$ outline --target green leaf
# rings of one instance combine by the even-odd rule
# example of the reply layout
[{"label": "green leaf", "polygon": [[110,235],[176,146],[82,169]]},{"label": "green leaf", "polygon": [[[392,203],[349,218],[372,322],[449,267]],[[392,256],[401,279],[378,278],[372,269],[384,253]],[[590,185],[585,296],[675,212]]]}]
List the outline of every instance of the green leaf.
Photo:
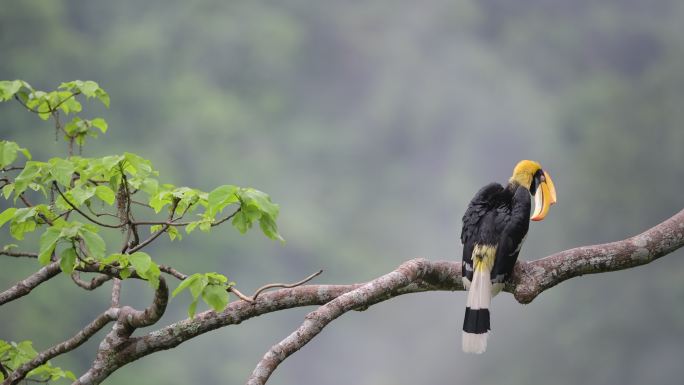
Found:
[{"label": "green leaf", "polygon": [[209,272],[211,273],[206,273],[204,274],[210,284],[214,285],[221,284],[225,284],[228,282],[228,278],[225,275],[214,272]]},{"label": "green leaf", "polygon": [[61,237],[65,238],[72,239],[76,238],[79,234],[84,225],[82,223],[78,222],[71,222],[69,223],[64,223],[61,227]]},{"label": "green leaf", "polygon": [[96,118],[92,120],[91,121],[92,126],[98,128],[102,133],[106,133],[108,126],[107,122],[104,119],[100,118]]},{"label": "green leaf", "polygon": [[198,304],[198,299],[194,299],[190,304],[188,308],[188,314],[190,318],[193,318],[196,312],[197,302]]},{"label": "green leaf", "polygon": [[263,215],[259,220],[260,226],[264,234],[268,237],[272,239],[276,239],[284,243],[284,240],[278,232],[277,224],[276,223],[271,216],[267,215]]},{"label": "green leaf", "polygon": [[66,249],[61,253],[60,258],[60,267],[63,272],[69,274],[73,272],[76,262],[77,258],[77,254],[75,249],[70,247],[71,248]]},{"label": "green leaf", "polygon": [[211,228],[211,222],[210,222],[207,220],[203,220],[201,221],[200,222],[199,227],[201,231],[208,232]]},{"label": "green leaf", "polygon": [[19,352],[24,355],[28,358],[31,359],[35,357],[38,353],[37,352],[33,347],[32,345],[32,341],[26,340],[17,344],[16,347]]},{"label": "green leaf", "polygon": [[216,214],[221,212],[227,205],[238,202],[238,198],[236,194],[238,187],[231,185],[225,185],[217,187],[208,194],[208,209],[209,215],[213,218]]},{"label": "green leaf", "polygon": [[96,92],[96,96],[108,109],[110,105],[110,98],[109,96],[104,90],[100,89],[97,91]]},{"label": "green leaf", "polygon": [[200,223],[200,221],[195,221],[188,224],[185,229],[186,231],[186,233],[190,234]]},{"label": "green leaf", "polygon": [[208,284],[208,280],[205,274],[199,274],[199,279],[195,281],[194,281],[192,285],[190,285],[189,289],[194,299],[199,298],[199,297],[204,289],[207,285]]},{"label": "green leaf", "polygon": [[44,162],[28,161],[25,166],[21,173],[19,174],[15,180],[15,192],[16,196],[17,196],[24,192],[33,179],[40,175],[42,168],[45,164]]},{"label": "green leaf", "polygon": [[32,158],[32,156],[28,149],[24,148],[19,148],[19,151],[29,160],[33,159]]},{"label": "green leaf", "polygon": [[241,189],[239,194],[240,198],[244,205],[249,206],[254,206],[260,211],[264,212],[273,217],[277,218],[279,211],[279,205],[272,203],[270,197],[265,193],[255,189],[249,188]]},{"label": "green leaf", "polygon": [[244,234],[250,228],[252,223],[247,214],[246,215],[244,210],[239,210],[235,215],[232,220],[233,225],[239,232]]},{"label": "green leaf", "polygon": [[170,239],[172,241],[178,238],[178,240],[182,240],[182,236],[181,234],[175,226],[170,226],[167,231]]},{"label": "green leaf", "polygon": [[124,268],[120,270],[120,277],[123,279],[128,279],[131,275],[132,274],[131,270],[127,269],[128,268]]},{"label": "green leaf", "polygon": [[50,173],[55,180],[62,185],[68,187],[71,183],[71,179],[74,172],[74,165],[70,162],[64,159],[58,158],[54,158],[49,161],[49,163],[51,166]]},{"label": "green leaf", "polygon": [[5,199],[9,199],[9,198],[14,190],[15,186],[13,183],[11,183],[6,185],[5,185],[2,190],[2,193],[5,198]]},{"label": "green leaf", "polygon": [[140,190],[144,191],[146,193],[151,196],[157,193],[159,189],[159,183],[156,179],[152,178],[146,178],[141,181],[140,186]]},{"label": "green leaf", "polygon": [[30,232],[34,231],[36,227],[36,223],[32,220],[26,220],[28,221],[18,222],[13,221],[10,225],[10,233],[15,239],[19,240],[23,240],[24,234]]},{"label": "green leaf", "polygon": [[181,292],[193,284],[193,282],[200,278],[200,274],[193,274],[193,275],[186,277],[172,293],[172,297],[176,296]]},{"label": "green leaf", "polygon": [[160,271],[158,266],[154,263],[149,255],[143,252],[137,252],[127,256],[131,264],[135,269],[139,276],[147,280],[151,287],[156,289],[159,284],[159,279]]},{"label": "green leaf", "polygon": [[92,257],[99,260],[103,258],[105,254],[106,245],[103,239],[96,233],[86,228],[82,228],[79,232],[80,235],[84,241]]},{"label": "green leaf", "polygon": [[153,289],[157,289],[159,285],[159,277],[161,272],[157,264],[153,262],[147,272],[145,277],[147,280],[149,284]]},{"label": "green leaf", "polygon": [[8,220],[12,219],[17,209],[13,207],[10,207],[2,212],[0,215],[0,227],[5,224]]},{"label": "green leaf", "polygon": [[22,86],[22,82],[19,80],[15,80],[13,81],[0,81],[0,101],[5,101],[9,100],[20,90]]},{"label": "green leaf", "polygon": [[85,81],[80,87],[81,92],[87,97],[89,98],[91,97],[95,97],[95,92],[99,89],[99,85],[96,82],[92,81]]},{"label": "green leaf", "polygon": [[67,192],[67,196],[72,204],[78,207],[82,205],[85,201],[91,198],[96,193],[96,188],[92,187],[88,187],[84,188],[80,187],[75,187]]},{"label": "green leaf", "polygon": [[151,257],[147,254],[143,252],[137,252],[132,254],[128,257],[131,264],[139,274],[139,275],[143,276],[149,269],[152,264]]},{"label": "green leaf", "polygon": [[207,285],[202,292],[202,296],[203,300],[217,312],[224,310],[227,305],[229,301],[229,296],[225,286],[219,285]]},{"label": "green leaf", "polygon": [[171,199],[169,198],[170,192],[166,191],[162,191],[151,197],[150,202],[149,200],[149,205],[154,209],[155,213],[159,213],[164,206],[171,203]]},{"label": "green leaf", "polygon": [[50,261],[51,254],[54,250],[59,239],[61,234],[61,230],[54,227],[50,227],[41,235],[40,242],[40,249],[38,257],[39,262],[42,265],[47,265]]},{"label": "green leaf", "polygon": [[6,141],[0,141],[0,168],[2,168],[13,163],[17,156],[17,152],[19,149],[18,143]]},{"label": "green leaf", "polygon": [[114,203],[115,199],[115,194],[113,190],[108,187],[104,185],[98,185],[95,189],[95,195],[100,199],[111,206]]},{"label": "green leaf", "polygon": [[19,222],[23,222],[34,217],[36,213],[37,209],[34,207],[27,208],[29,207],[25,208],[17,209],[15,214],[14,217],[14,221]]}]

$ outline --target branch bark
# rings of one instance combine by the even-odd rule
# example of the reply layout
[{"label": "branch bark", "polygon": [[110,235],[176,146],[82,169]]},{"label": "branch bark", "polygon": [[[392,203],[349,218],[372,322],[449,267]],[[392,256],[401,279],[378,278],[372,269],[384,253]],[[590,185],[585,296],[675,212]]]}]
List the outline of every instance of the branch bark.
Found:
[{"label": "branch bark", "polygon": [[[247,383],[252,384],[264,384],[280,363],[307,343],[336,318],[351,310],[363,310],[375,304],[403,294],[439,290],[463,290],[460,261],[431,261],[424,259],[415,259],[403,263],[396,270],[364,284],[336,285],[307,285],[281,289],[261,294],[257,299],[251,302],[243,300],[232,302],[223,312],[206,311],[198,314],[193,318],[180,321],[138,337],[132,337],[128,334],[118,342],[115,349],[109,349],[107,359],[110,364],[105,370],[98,368],[93,369],[80,378],[79,384],[97,384],[114,371],[131,362],[155,352],[173,348],[197,336],[225,326],[238,324],[251,318],[264,314],[296,307],[320,305],[318,309],[306,316],[302,325],[286,338],[271,348],[257,365]],[[526,304],[546,290],[566,280],[576,276],[620,270],[646,264],[684,246],[684,209],[671,218],[639,235],[620,241],[600,245],[584,246],[560,252],[535,261],[519,261],[516,265],[512,278],[503,290],[513,294],[520,303]]]},{"label": "branch bark", "polygon": [[[542,259],[530,262],[521,262],[517,264],[510,284],[506,287],[506,291],[512,292],[520,303],[527,304],[544,291],[570,278],[583,275],[620,270],[646,264],[681,247],[684,243],[684,209],[673,217],[641,234],[621,241],[598,245],[581,247],[563,251]],[[396,270],[338,297],[306,316],[303,324],[291,334],[268,351],[257,365],[247,382],[248,385],[263,385],[281,362],[304,346],[332,321],[348,311],[360,307],[366,307],[391,293],[395,293],[411,284],[425,279],[429,274],[434,273],[434,264],[422,259],[416,259],[403,264]]]},{"label": "branch bark", "polygon": [[[186,319],[137,337],[131,337],[134,329],[156,323],[164,312],[168,299],[168,288],[162,278],[152,304],[142,312],[126,306],[118,308],[115,324],[102,342],[92,367],[75,384],[99,384],[113,372],[131,362],[158,351],[173,348],[197,336],[228,325],[234,325],[263,314],[298,307],[316,305],[321,306],[307,315],[299,328],[268,351],[257,365],[247,383],[252,384],[264,384],[281,362],[307,344],[325,327],[341,315],[351,310],[363,310],[374,304],[404,294],[437,290],[462,290],[460,261],[431,261],[424,259],[413,259],[402,264],[395,270],[367,283],[344,285],[307,285],[264,292],[251,301],[243,300],[231,302],[223,312],[205,311],[190,319]],[[511,279],[503,290],[513,294],[517,301],[524,304],[529,303],[541,293],[568,279],[578,276],[620,270],[647,264],[684,246],[684,209],[669,219],[640,234],[621,241],[566,250],[535,261],[518,261]],[[53,262],[0,295],[0,305],[27,294],[38,285],[59,273],[59,262]],[[78,269],[119,278],[118,269],[108,266],[99,272],[99,266],[89,265]],[[161,270],[181,280],[186,275],[164,265]],[[91,324],[76,335],[87,334]],[[48,350],[67,343],[69,340]]]},{"label": "branch bark", "polygon": [[1,293],[0,294],[0,306],[6,303],[17,299],[30,293],[35,287],[59,274],[60,270],[59,262],[52,262],[18,283]]},{"label": "branch bark", "polygon": [[74,271],[71,275],[72,281],[78,286],[86,290],[90,291],[94,290],[102,285],[113,278],[110,276],[101,274],[94,277],[89,281],[86,281],[80,278],[80,275],[78,271]]}]

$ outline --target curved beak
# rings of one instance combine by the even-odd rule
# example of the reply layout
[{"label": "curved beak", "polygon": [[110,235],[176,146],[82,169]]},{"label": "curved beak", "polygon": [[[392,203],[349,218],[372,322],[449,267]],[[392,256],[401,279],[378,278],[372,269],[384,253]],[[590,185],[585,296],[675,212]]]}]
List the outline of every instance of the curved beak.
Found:
[{"label": "curved beak", "polygon": [[548,212],[551,205],[556,204],[556,191],[552,180],[549,174],[545,170],[543,173],[543,177],[535,195],[535,208],[530,220],[539,221],[544,219]]}]

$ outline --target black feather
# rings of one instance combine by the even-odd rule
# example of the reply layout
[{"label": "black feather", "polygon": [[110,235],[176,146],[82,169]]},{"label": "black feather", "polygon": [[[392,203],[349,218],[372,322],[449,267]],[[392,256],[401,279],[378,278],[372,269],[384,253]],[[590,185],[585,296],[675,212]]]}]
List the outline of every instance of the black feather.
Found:
[{"label": "black feather", "polygon": [[504,280],[509,278],[519,254],[519,249],[529,228],[531,201],[529,190],[514,183],[509,185],[505,188],[497,183],[491,183],[482,188],[472,199],[463,217],[463,225],[461,235],[461,240],[463,244],[463,263],[462,272],[464,277],[472,281],[472,253],[476,244],[496,246],[496,257],[494,266],[491,273],[492,280],[500,281],[502,275]]}]

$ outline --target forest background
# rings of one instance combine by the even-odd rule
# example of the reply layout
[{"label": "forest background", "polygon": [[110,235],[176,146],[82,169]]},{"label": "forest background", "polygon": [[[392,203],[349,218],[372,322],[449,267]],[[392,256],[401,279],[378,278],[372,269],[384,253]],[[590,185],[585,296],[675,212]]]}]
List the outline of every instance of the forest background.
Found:
[{"label": "forest background", "polygon": [[[269,193],[282,208],[278,226],[287,243],[272,242],[255,232],[241,235],[229,227],[207,234],[195,232],[176,245],[167,239],[148,250],[186,273],[220,270],[247,292],[268,282],[297,280],[320,268],[326,270],[316,283],[364,282],[387,272],[409,258],[460,259],[460,219],[469,200],[482,184],[506,181],[516,160],[538,159],[555,179],[559,201],[545,221],[533,224],[520,258],[531,260],[574,246],[618,240],[645,230],[682,209],[684,181],[684,3],[675,0],[641,1],[388,1],[133,1],[0,0],[0,79],[23,79],[40,89],[54,89],[62,80],[96,80],[111,96],[111,109],[88,105],[88,115],[105,117],[111,130],[84,148],[87,157],[132,151],[150,159],[167,182],[210,190],[221,183],[251,186]],[[400,297],[365,311],[347,314],[280,367],[269,384],[392,384],[437,383],[672,384],[684,376],[684,251],[679,251],[653,264],[621,272],[574,279],[545,293],[524,307],[505,293],[493,302],[493,336],[485,356],[466,356],[459,348],[465,293],[427,293]],[[156,354],[114,373],[107,384],[148,383],[242,383],[266,350],[298,326],[308,309],[292,309],[206,334],[173,350]],[[65,277],[58,277],[26,299],[5,305],[0,313],[0,339],[32,339],[39,351],[59,341],[92,319],[109,300],[107,290],[89,296]],[[0,137],[30,148],[36,159],[64,155],[65,143],[55,141],[49,125],[14,104],[0,104]],[[35,260],[0,259],[0,287],[5,288],[37,268]],[[79,374],[93,361],[97,337],[86,347],[54,362]],[[122,300],[144,307],[152,295],[143,282],[125,285]],[[188,298],[177,297],[164,318],[172,321],[184,317]]]}]

